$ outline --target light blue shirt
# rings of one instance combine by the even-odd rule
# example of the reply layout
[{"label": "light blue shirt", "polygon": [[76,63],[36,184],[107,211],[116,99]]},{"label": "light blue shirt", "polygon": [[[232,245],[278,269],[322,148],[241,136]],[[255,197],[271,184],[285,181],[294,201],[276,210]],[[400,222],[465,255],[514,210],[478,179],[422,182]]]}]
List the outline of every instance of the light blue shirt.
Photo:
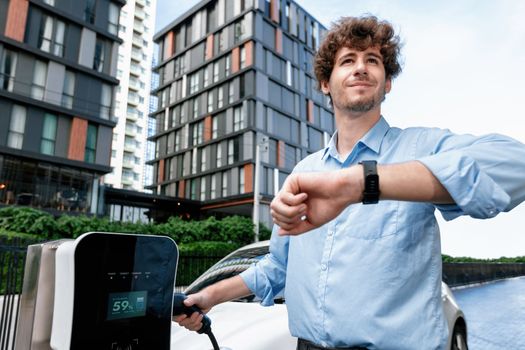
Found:
[{"label": "light blue shirt", "polygon": [[357,144],[346,159],[342,159],[336,148],[336,133],[326,148],[305,158],[295,167],[294,172],[311,172],[335,170],[351,166],[363,160],[377,160],[380,165],[418,160],[428,167],[450,193],[456,204],[448,205],[383,200],[374,205],[353,204],[347,207],[337,218],[317,229],[295,237],[279,237],[274,226],[269,255],[240,275],[248,286],[261,299],[263,305],[273,305],[273,299],[284,287],[291,334],[324,346],[336,347],[351,346],[363,346],[370,349],[395,350],[445,349],[448,333],[441,302],[441,254],[439,228],[434,215],[435,208],[439,209],[447,221],[462,215],[469,215],[476,218],[491,218],[503,211],[508,211],[525,199],[525,145],[499,134],[476,137],[469,135],[456,135],[447,130],[427,128],[400,129],[391,127],[382,117]]}]

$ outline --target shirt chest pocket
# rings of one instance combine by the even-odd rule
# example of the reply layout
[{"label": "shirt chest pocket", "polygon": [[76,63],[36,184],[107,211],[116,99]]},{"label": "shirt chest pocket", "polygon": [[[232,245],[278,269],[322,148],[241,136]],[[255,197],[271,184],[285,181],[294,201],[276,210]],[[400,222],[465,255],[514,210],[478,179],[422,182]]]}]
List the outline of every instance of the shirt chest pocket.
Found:
[{"label": "shirt chest pocket", "polygon": [[349,237],[368,240],[372,240],[396,234],[397,232],[398,216],[400,201],[381,201],[376,204],[367,205],[357,204],[349,206],[339,217],[340,223],[340,227]]}]

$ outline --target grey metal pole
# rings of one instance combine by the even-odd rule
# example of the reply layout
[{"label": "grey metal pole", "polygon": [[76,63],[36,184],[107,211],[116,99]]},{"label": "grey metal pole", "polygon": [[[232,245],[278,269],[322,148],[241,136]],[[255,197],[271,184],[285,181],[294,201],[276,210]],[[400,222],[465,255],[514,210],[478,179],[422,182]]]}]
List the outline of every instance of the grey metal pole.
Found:
[{"label": "grey metal pole", "polygon": [[256,145],[255,164],[255,168],[254,191],[254,198],[253,213],[254,235],[254,241],[257,242],[259,241],[259,208],[260,204],[259,201],[260,193],[259,195],[260,190],[259,186],[260,168],[260,147],[258,143]]}]

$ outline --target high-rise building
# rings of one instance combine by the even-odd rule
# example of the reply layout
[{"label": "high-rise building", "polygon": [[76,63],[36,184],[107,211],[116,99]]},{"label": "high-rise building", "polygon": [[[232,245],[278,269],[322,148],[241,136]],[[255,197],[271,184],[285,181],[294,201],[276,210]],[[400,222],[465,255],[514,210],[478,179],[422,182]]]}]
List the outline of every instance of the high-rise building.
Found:
[{"label": "high-rise building", "polygon": [[22,204],[53,210],[76,211],[86,213],[97,213],[99,179],[102,175],[110,172],[111,141],[112,129],[116,124],[113,112],[114,96],[113,91],[117,83],[117,63],[118,47],[121,41],[118,37],[119,14],[125,0],[2,0],[0,4],[0,204]]},{"label": "high-rise building", "polygon": [[130,189],[142,191],[144,180],[144,168],[146,152],[147,125],[149,112],[149,100],[151,88],[151,67],[153,52],[153,36],[156,4],[156,0],[129,0],[122,9],[120,18],[119,35],[123,42],[119,49],[118,54],[117,76],[120,81],[120,85],[116,92],[116,99],[115,113],[118,119],[117,125],[113,131],[113,135],[111,159],[112,173],[104,176],[104,184],[117,188]]},{"label": "high-rise building", "polygon": [[269,202],[297,162],[308,154],[317,151],[327,144],[334,129],[334,121],[328,98],[315,89],[316,82],[312,69],[314,53],[325,30],[323,26],[295,2],[286,0],[203,0],[154,36],[159,46],[159,65],[155,68],[159,75],[159,87],[154,91],[158,97],[158,109],[151,115],[156,121],[156,132],[152,139],[156,142],[155,158],[151,162],[154,167],[154,181],[150,188],[159,194],[204,201],[203,211],[218,213],[251,215],[253,210],[255,157],[256,145],[262,143],[260,186],[261,199],[260,216],[262,222],[270,223]]}]

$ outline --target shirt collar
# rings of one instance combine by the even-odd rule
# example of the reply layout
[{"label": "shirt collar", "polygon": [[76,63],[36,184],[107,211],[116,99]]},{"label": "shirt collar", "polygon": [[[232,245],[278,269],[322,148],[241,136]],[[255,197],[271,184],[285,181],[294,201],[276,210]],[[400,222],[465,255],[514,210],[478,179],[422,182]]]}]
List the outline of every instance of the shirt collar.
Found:
[{"label": "shirt collar", "polygon": [[[361,144],[367,147],[373,151],[378,154],[383,140],[390,127],[387,121],[381,116],[377,123],[356,143],[356,145]],[[337,139],[338,131],[336,130],[330,141],[324,150],[322,158],[324,160],[329,155],[337,159],[338,157],[337,146]]]}]

